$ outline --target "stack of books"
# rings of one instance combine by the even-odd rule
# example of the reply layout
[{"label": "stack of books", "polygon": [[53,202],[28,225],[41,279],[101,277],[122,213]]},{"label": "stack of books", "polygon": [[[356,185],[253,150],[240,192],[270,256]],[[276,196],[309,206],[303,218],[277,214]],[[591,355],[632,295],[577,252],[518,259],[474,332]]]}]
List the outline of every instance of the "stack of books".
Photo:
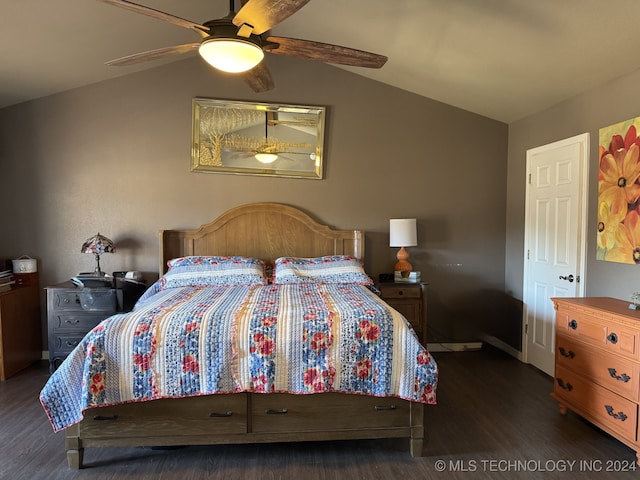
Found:
[{"label": "stack of books", "polygon": [[421,276],[420,272],[413,271],[409,272],[406,276],[402,276],[401,272],[395,270],[394,275],[394,281],[397,283],[421,283]]},{"label": "stack of books", "polygon": [[16,283],[13,275],[13,271],[11,269],[7,270],[0,271],[0,293],[11,289],[12,285]]}]

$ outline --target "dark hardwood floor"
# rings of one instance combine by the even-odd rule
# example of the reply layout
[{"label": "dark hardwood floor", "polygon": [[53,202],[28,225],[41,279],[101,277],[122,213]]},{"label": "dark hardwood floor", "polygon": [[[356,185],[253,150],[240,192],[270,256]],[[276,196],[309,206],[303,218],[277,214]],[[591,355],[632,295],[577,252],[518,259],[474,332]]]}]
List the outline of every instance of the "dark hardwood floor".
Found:
[{"label": "dark hardwood floor", "polygon": [[429,436],[422,458],[412,458],[408,451],[408,440],[383,440],[188,447],[170,450],[154,450],[146,448],[122,448],[86,449],[85,454],[85,469],[73,471],[67,468],[63,433],[54,434],[39,403],[38,394],[48,376],[47,365],[36,365],[0,384],[0,478],[13,480],[68,479],[126,479],[147,480],[168,479],[191,480],[210,478],[231,479],[402,479],[451,478],[455,479],[496,478],[540,478],[632,478],[635,472],[619,472],[635,465],[635,452],[572,413],[562,417],[550,395],[553,379],[487,345],[480,351],[434,353],[440,368],[438,405],[427,408],[426,428]]}]

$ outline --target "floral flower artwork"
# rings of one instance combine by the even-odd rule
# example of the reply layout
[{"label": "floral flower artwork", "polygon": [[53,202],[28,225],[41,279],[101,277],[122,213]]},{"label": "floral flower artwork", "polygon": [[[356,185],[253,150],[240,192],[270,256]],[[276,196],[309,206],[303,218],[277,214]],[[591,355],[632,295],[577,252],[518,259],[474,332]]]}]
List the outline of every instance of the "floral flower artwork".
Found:
[{"label": "floral flower artwork", "polygon": [[600,129],[599,136],[598,208],[597,241],[597,258],[601,260],[631,264],[640,264],[640,138],[638,134],[640,127],[640,116],[639,117]]}]

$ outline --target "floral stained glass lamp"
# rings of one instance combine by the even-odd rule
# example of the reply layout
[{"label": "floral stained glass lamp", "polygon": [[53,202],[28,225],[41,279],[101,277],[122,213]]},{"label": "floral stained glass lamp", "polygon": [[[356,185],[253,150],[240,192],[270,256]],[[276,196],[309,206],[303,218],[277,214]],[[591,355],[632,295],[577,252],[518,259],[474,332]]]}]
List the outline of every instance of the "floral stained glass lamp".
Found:
[{"label": "floral stained glass lamp", "polygon": [[95,255],[96,263],[96,267],[94,273],[97,276],[104,276],[105,274],[100,267],[100,255],[107,253],[114,253],[116,249],[112,240],[98,233],[96,235],[86,240],[83,244],[81,249],[81,253],[89,253]]}]

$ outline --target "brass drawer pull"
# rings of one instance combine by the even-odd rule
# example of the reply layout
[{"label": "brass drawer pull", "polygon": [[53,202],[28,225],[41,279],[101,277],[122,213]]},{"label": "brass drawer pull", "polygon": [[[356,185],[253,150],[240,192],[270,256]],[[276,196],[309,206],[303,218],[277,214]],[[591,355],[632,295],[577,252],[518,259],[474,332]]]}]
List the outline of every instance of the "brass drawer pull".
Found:
[{"label": "brass drawer pull", "polygon": [[625,421],[628,418],[627,415],[622,412],[614,413],[614,411],[613,407],[609,405],[605,405],[605,408],[608,414],[612,417],[617,420]]},{"label": "brass drawer pull", "polygon": [[287,414],[288,412],[286,408],[280,410],[270,409],[266,409],[265,412],[266,414],[271,415],[280,415]]},{"label": "brass drawer pull", "polygon": [[578,322],[574,319],[573,319],[567,323],[570,329],[576,330],[578,327]]},{"label": "brass drawer pull", "polygon": [[214,412],[210,413],[209,417],[213,418],[226,417],[231,417],[233,413],[232,411],[228,411],[226,412]]},{"label": "brass drawer pull", "polygon": [[393,405],[385,406],[381,406],[377,405],[373,408],[377,411],[385,411],[396,410],[397,407],[396,406],[392,404]]},{"label": "brass drawer pull", "polygon": [[101,415],[97,415],[93,417],[93,420],[98,421],[109,421],[116,420],[118,417],[118,415],[105,416]]},{"label": "brass drawer pull", "polygon": [[573,390],[573,386],[569,383],[567,381],[566,385],[563,380],[559,378],[558,377],[557,382],[559,387],[567,391],[569,391]]},{"label": "brass drawer pull", "polygon": [[625,373],[619,376],[617,374],[616,369],[612,368],[608,368],[608,371],[611,377],[619,381],[622,381],[626,383],[632,378]]},{"label": "brass drawer pull", "polygon": [[618,342],[618,336],[614,333],[613,332],[607,336],[607,339],[610,343],[615,344]]},{"label": "brass drawer pull", "polygon": [[564,347],[559,347],[559,351],[562,356],[567,358],[572,359],[575,357],[575,353],[571,350],[568,351],[568,353]]}]

